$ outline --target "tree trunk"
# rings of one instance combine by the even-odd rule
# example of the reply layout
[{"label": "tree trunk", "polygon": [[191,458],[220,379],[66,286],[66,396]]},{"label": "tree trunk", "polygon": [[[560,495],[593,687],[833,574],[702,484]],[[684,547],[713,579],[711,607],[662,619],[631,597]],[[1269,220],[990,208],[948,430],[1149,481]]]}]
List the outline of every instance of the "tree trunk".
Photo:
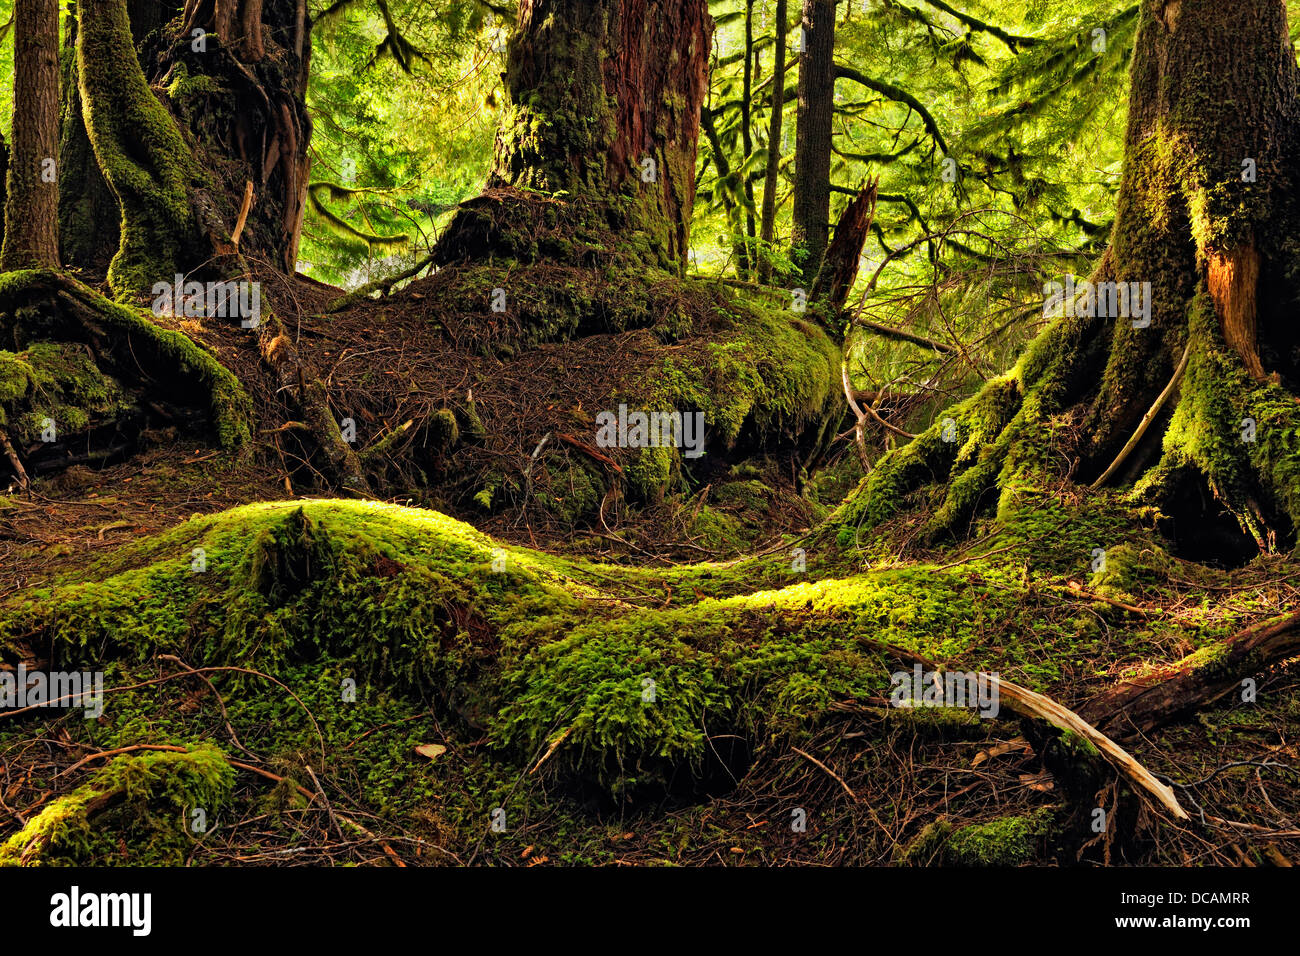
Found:
[{"label": "tree trunk", "polygon": [[804,0],[799,72],[792,244],[807,253],[801,265],[805,284],[811,284],[817,274],[829,238],[829,210],[834,78],[835,0]]},{"label": "tree trunk", "polygon": [[[505,78],[509,103],[497,134],[494,165],[484,197],[464,205],[439,246],[440,262],[496,255],[525,260],[538,257],[536,227],[539,215],[559,216],[568,236],[617,234],[624,246],[638,246],[641,263],[680,272],[685,267],[694,194],[694,168],[701,106],[707,86],[707,57],[713,28],[704,0],[522,0],[516,31],[510,40]],[[558,211],[540,212],[538,192],[564,203]],[[572,252],[571,243],[561,242],[557,248]]]},{"label": "tree trunk", "polygon": [[1300,219],[1296,213],[1298,146],[1297,68],[1289,40],[1285,1],[1143,0],[1134,54],[1124,166],[1111,245],[1076,301],[1045,288],[1061,316],[1027,350],[1017,367],[941,417],[941,422],[881,463],[848,514],[882,521],[900,502],[899,493],[937,473],[951,478],[945,502],[930,521],[930,533],[955,531],[997,487],[1007,488],[1045,456],[1040,446],[1056,420],[1073,426],[1055,440],[1073,460],[1072,474],[1087,481],[1136,481],[1135,497],[1157,508],[1187,554],[1230,564],[1260,550],[1288,547],[1300,522],[1300,407],[1296,400],[1300,338],[1292,316],[1300,300]]},{"label": "tree trunk", "polygon": [[745,40],[741,105],[742,169],[741,187],[744,198],[745,241],[741,242],[746,254],[741,263],[743,270],[739,277],[748,282],[753,259],[754,241],[756,237],[753,182],[747,167],[753,150],[752,133],[752,96],[755,60],[753,30],[753,16],[754,0],[746,0],[745,13]]},{"label": "tree trunk", "polygon": [[14,13],[15,36],[13,146],[9,162],[3,247],[0,251],[0,271],[34,268],[58,268],[58,209],[57,154],[59,91],[58,58],[58,8],[56,0],[17,0]]},{"label": "tree trunk", "polygon": [[771,278],[771,251],[775,236],[776,200],[781,152],[782,121],[785,87],[787,18],[787,0],[775,0],[775,46],[771,101],[767,147],[768,151],[762,202],[760,235],[761,245],[759,272],[760,281],[767,283]]},{"label": "tree trunk", "polygon": [[59,190],[59,232],[61,260],[65,266],[81,269],[88,275],[104,276],[120,245],[120,214],[118,201],[101,172],[86,128],[76,66],[77,12],[74,3],[67,13],[62,70],[62,100],[60,114],[59,171],[67,182],[77,184],[77,188]]},{"label": "tree trunk", "polygon": [[[223,221],[231,227],[237,221],[247,184],[252,183],[255,195],[237,246],[245,257],[291,274],[295,271],[310,172],[311,121],[305,102],[310,62],[310,22],[302,0],[185,0],[180,33],[174,36],[166,32],[145,69],[152,86],[166,89],[170,108],[198,144],[201,162],[210,176],[213,201]],[[196,30],[205,31],[205,43],[198,46],[191,40]]]},{"label": "tree trunk", "polygon": [[[79,51],[88,41],[96,56],[70,64],[72,79],[63,110],[61,160],[84,186],[62,197],[61,221],[70,263],[100,272],[112,231],[103,230],[105,197],[111,195],[120,206],[123,229],[112,271],[114,287],[139,289],[147,275],[189,273],[234,250],[229,231],[237,220],[247,186],[251,183],[255,194],[238,246],[246,258],[285,272],[294,272],[308,185],[310,121],[304,106],[310,48],[305,6],[294,0],[189,0],[180,16],[156,0],[83,0],[77,19],[68,25]],[[125,148],[133,136],[145,150],[142,157]]]},{"label": "tree trunk", "polygon": [[1187,334],[1186,312],[1201,283],[1211,296],[1222,335],[1254,378],[1262,377],[1258,325],[1281,323],[1295,298],[1295,288],[1283,289],[1284,278],[1297,264],[1290,226],[1295,223],[1296,65],[1290,46],[1284,0],[1252,0],[1231,4],[1187,0],[1181,3],[1146,3],[1135,52],[1124,171],[1112,246],[1097,275],[1100,280],[1152,282],[1151,328],[1134,328],[1131,322],[1114,323],[1101,393],[1092,409],[1087,464],[1097,470],[1126,438],[1173,372]]}]

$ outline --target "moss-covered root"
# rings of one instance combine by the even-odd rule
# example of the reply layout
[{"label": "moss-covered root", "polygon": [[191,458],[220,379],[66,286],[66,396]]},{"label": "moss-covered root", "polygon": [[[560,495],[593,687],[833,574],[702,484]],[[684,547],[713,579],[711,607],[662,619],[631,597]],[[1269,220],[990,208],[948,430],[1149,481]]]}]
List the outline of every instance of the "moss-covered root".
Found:
[{"label": "moss-covered root", "polygon": [[1188,311],[1193,345],[1176,408],[1164,437],[1161,461],[1135,488],[1135,495],[1144,502],[1163,508],[1176,498],[1189,480],[1199,482],[1226,508],[1263,551],[1288,546],[1300,524],[1300,405],[1292,394],[1272,380],[1252,378],[1238,355],[1224,343],[1210,296],[1202,290]]},{"label": "moss-covered root", "polygon": [[[0,866],[74,865],[177,865],[183,863],[195,841],[213,828],[230,796],[236,774],[218,747],[198,744],[185,752],[158,751],[118,756],[70,794],[56,798],[0,848]],[[129,847],[135,855],[125,854],[122,847]]]},{"label": "moss-covered root", "polygon": [[[0,331],[23,342],[93,342],[97,358],[106,357],[125,377],[143,374],[154,382],[162,383],[184,404],[206,404],[215,434],[222,448],[233,450],[244,446],[250,438],[251,400],[237,378],[210,353],[180,332],[161,328],[135,309],[111,301],[69,276],[47,271],[35,270],[0,275]],[[35,384],[14,355],[0,367],[0,403],[21,403]],[[199,402],[186,390],[199,389]],[[40,307],[51,300],[57,305],[54,309]],[[16,327],[6,328],[9,322],[16,322]]]},{"label": "moss-covered root", "polygon": [[822,533],[838,536],[842,543],[852,542],[856,534],[881,524],[902,509],[907,495],[928,484],[947,482],[943,499],[926,526],[925,537],[930,541],[958,531],[995,492],[1000,509],[1012,500],[1026,468],[1041,463],[1052,416],[1071,398],[1095,358],[1085,352],[1086,323],[1078,320],[1060,320],[1036,338],[1009,372],[986,383],[975,395],[946,411],[939,420],[914,440],[886,455],[826,524]]}]

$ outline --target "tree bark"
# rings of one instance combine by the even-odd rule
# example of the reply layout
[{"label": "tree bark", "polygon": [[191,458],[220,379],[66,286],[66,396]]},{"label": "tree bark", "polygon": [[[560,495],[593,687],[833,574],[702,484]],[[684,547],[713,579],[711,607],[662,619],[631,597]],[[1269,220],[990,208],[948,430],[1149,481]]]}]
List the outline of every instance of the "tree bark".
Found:
[{"label": "tree bark", "polygon": [[816,276],[829,239],[829,211],[834,79],[835,0],[804,0],[798,93],[792,244],[803,249],[806,255],[802,263],[804,282],[810,285]]},{"label": "tree bark", "polygon": [[[145,65],[151,84],[167,90],[170,108],[198,144],[201,162],[211,179],[213,202],[226,225],[236,222],[247,183],[253,183],[255,196],[238,244],[244,256],[290,274],[295,271],[310,174],[311,119],[305,101],[310,64],[309,22],[304,5],[296,0],[186,0],[180,33],[174,37],[163,30],[165,40]],[[205,46],[197,50],[191,39],[196,29],[206,31]]]},{"label": "tree bark", "polygon": [[1223,338],[1255,379],[1263,377],[1260,342],[1277,343],[1268,326],[1289,321],[1297,290],[1283,278],[1296,266],[1295,225],[1297,74],[1282,0],[1148,2],[1144,6],[1134,57],[1125,162],[1112,244],[1096,278],[1153,284],[1151,327],[1135,329],[1130,321],[1114,323],[1101,389],[1089,419],[1086,469],[1099,470],[1127,437],[1172,374],[1187,334],[1187,307],[1202,282],[1210,294]]},{"label": "tree bark", "polygon": [[617,232],[620,243],[641,245],[644,264],[681,272],[687,259],[700,111],[707,85],[707,56],[713,28],[704,0],[523,0],[509,47],[505,78],[509,102],[496,138],[494,168],[488,180],[485,203],[495,190],[510,193],[511,203],[490,210],[491,224],[485,224],[474,201],[464,206],[440,245],[439,261],[500,255],[526,259],[536,242],[537,192],[562,200],[571,232]]},{"label": "tree bark", "polygon": [[[1300,526],[1300,488],[1296,479],[1295,436],[1300,433],[1300,333],[1293,319],[1300,295],[1300,217],[1297,213],[1297,165],[1300,161],[1300,86],[1283,0],[1142,0],[1134,50],[1124,166],[1111,242],[1078,300],[1057,303],[1061,315],[1030,345],[1016,368],[940,418],[957,426],[944,437],[939,423],[879,464],[856,505],[877,522],[897,508],[899,490],[947,474],[948,494],[928,525],[929,537],[956,532],[983,502],[1014,500],[991,492],[1014,484],[1028,462],[1042,461],[1044,439],[1062,420],[1071,423],[1062,450],[1075,480],[1136,483],[1135,496],[1161,513],[1178,551],[1231,564],[1264,550],[1287,550]],[[1139,435],[1143,417],[1167,389],[1171,398]],[[1107,468],[1130,445],[1121,468]],[[1186,353],[1186,371],[1174,375]]]},{"label": "tree bark", "polygon": [[755,60],[753,30],[753,16],[754,0],[746,0],[745,11],[745,40],[741,107],[742,173],[741,186],[744,198],[745,241],[741,242],[746,254],[740,264],[743,270],[738,277],[744,281],[749,281],[753,257],[754,241],[756,237],[753,182],[746,166],[753,151],[752,132],[752,96]]},{"label": "tree bark", "polygon": [[[308,184],[311,124],[305,105],[310,46],[305,8],[294,0],[188,0],[180,18],[160,0],[83,0],[75,18],[69,17],[70,41],[81,46],[79,33],[107,21],[106,7],[121,8],[111,36],[101,31],[91,39],[107,62],[76,60],[70,64],[62,121],[61,164],[82,185],[63,195],[60,216],[68,262],[99,273],[115,248],[117,285],[135,281],[145,270],[166,272],[171,266],[187,274],[211,262],[233,250],[228,231],[237,218],[247,186],[253,184],[255,197],[240,238],[240,250],[253,261],[290,273],[295,270]],[[131,124],[147,154],[143,160],[102,139],[120,138],[102,123],[98,133],[88,121],[92,113]],[[143,211],[150,194],[170,193],[169,177],[192,196],[185,216],[174,196],[151,213]],[[120,241],[104,223],[109,200],[122,205],[124,236]],[[112,183],[133,165],[156,184],[143,190],[144,180]],[[170,154],[176,142],[184,143],[185,164],[158,154],[160,149]],[[158,249],[157,262],[146,263],[140,249]],[[104,163],[110,152],[127,158],[127,165]],[[164,115],[179,130],[175,136],[161,128]],[[126,75],[138,67],[144,84]]]},{"label": "tree bark", "polygon": [[771,280],[771,249],[774,242],[776,213],[776,198],[781,154],[782,116],[785,88],[787,13],[787,0],[775,0],[775,48],[767,148],[768,150],[761,212],[759,278],[764,284]]},{"label": "tree bark", "polygon": [[13,145],[8,168],[4,237],[0,255],[0,271],[34,268],[58,268],[58,209],[57,154],[59,92],[58,53],[58,8],[56,0],[17,0],[14,13],[15,35]]}]

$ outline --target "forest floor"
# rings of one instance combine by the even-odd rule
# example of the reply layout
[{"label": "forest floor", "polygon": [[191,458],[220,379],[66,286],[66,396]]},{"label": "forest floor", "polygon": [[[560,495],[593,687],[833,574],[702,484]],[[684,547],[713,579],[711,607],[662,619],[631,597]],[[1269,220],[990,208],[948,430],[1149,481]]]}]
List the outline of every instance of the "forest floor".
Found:
[{"label": "forest floor", "polygon": [[[79,710],[0,715],[0,848],[0,862],[307,864],[1051,864],[1288,865],[1300,859],[1300,671],[1284,664],[1259,675],[1254,701],[1234,697],[1125,743],[1135,757],[1172,786],[1193,819],[1182,824],[1152,811],[1118,811],[1120,790],[1103,780],[1092,803],[1124,822],[1090,838],[1068,832],[1082,798],[1048,770],[1030,729],[1008,711],[989,721],[953,709],[901,710],[885,705],[881,675],[853,655],[864,637],[907,648],[959,668],[998,673],[1077,709],[1118,681],[1149,673],[1300,604],[1300,560],[1272,555],[1233,569],[1188,562],[1114,497],[1062,485],[1032,490],[1011,517],[982,514],[963,541],[931,547],[918,541],[930,498],[846,549],[808,538],[855,481],[855,458],[843,454],[818,481],[797,490],[790,461],[756,462],[640,509],[619,504],[577,530],[523,507],[483,515],[442,503],[492,540],[419,507],[440,504],[415,492],[390,496],[388,507],[318,497],[273,423],[286,419],[269,394],[260,398],[263,453],[239,461],[191,439],[164,440],[124,461],[38,479],[30,494],[0,496],[0,638],[36,666],[58,656],[54,638],[84,624],[108,691],[103,716],[87,720]],[[383,427],[489,380],[500,392],[475,396],[484,408],[520,408],[513,465],[525,468],[535,435],[565,428],[577,395],[632,351],[638,332],[584,338],[587,368],[566,350],[563,369],[540,370],[561,352],[537,349],[539,368],[510,380],[452,362],[440,334],[421,341],[417,320],[382,308],[355,308],[329,324],[303,324],[299,340],[336,395],[356,395],[360,422],[403,369]],[[368,655],[393,610],[429,611],[418,591],[442,589],[453,570],[488,562],[497,543],[520,568],[514,597],[476,571],[442,596],[435,622],[447,651],[447,614],[472,655],[506,654],[512,641],[528,641],[506,683],[538,712],[513,713],[513,738],[433,664],[399,680],[409,641],[386,643],[377,665]],[[608,682],[582,654],[625,626],[647,658],[679,668],[661,684],[667,696],[699,678],[703,702],[676,725],[600,713],[580,748],[561,730],[571,711],[543,698],[557,688],[599,698]],[[257,613],[277,629],[248,624],[249,647],[215,646],[200,633],[250,581],[209,584],[180,602],[179,623],[155,616],[155,595],[191,586],[177,575],[199,544],[218,575],[257,575],[269,559],[275,569]],[[187,327],[247,382],[262,378],[236,330]],[[296,579],[294,530],[338,564]],[[366,606],[337,634],[315,617],[335,594]],[[338,290],[299,283],[297,315],[316,313]],[[116,642],[155,629],[158,644],[119,654]],[[393,679],[360,680],[354,701],[338,689],[357,673]],[[1108,568],[1092,572],[1093,544],[1107,548]],[[577,683],[548,682],[559,658]],[[276,503],[229,518],[228,508]]]}]

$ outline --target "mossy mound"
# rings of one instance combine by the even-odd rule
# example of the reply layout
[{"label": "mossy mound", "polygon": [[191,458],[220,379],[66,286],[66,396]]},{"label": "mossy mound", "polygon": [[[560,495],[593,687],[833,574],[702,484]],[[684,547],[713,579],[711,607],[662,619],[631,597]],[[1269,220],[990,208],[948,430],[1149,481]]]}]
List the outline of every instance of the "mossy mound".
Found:
[{"label": "mossy mound", "polygon": [[[819,755],[853,718],[855,746],[874,748],[882,735],[935,747],[982,746],[1002,723],[944,709],[873,710],[890,693],[898,650],[1001,675],[1074,703],[1110,683],[1097,658],[1119,667],[1150,661],[1152,647],[1167,647],[1171,659],[1197,620],[1209,641],[1258,616],[1258,598],[1245,590],[1202,612],[1183,599],[1181,620],[1129,622],[1121,610],[1069,595],[1061,583],[1086,573],[1085,537],[1124,530],[1131,553],[1143,555],[1157,536],[1120,523],[1119,506],[1101,525],[1062,501],[1042,519],[982,532],[987,554],[948,552],[902,566],[889,555],[872,569],[869,551],[811,542],[801,564],[782,551],[742,561],[664,568],[622,568],[506,546],[456,520],[425,510],[371,502],[329,500],[256,504],[193,520],[122,548],[0,605],[0,651],[8,661],[37,657],[54,669],[104,668],[107,687],[143,687],[107,696],[100,721],[73,721],[73,736],[93,751],[148,745],[183,746],[238,730],[239,744],[261,752],[262,765],[316,793],[306,763],[365,808],[382,810],[386,825],[465,852],[480,840],[493,809],[506,806],[511,819],[565,805],[561,830],[509,844],[517,855],[538,838],[582,861],[597,821],[583,816],[586,799],[637,806],[723,790],[776,771],[794,746]],[[1010,865],[1043,848],[1038,832],[1012,826],[1010,833],[973,831],[941,852],[954,863]],[[251,778],[236,799],[242,815],[300,813],[300,790]],[[1131,586],[1146,600],[1194,572],[1173,558],[1173,574],[1137,576]],[[35,713],[0,725],[0,739],[29,733]],[[221,700],[214,700],[182,667],[206,667]],[[126,839],[131,853],[150,855],[155,835],[139,832]],[[452,749],[431,762],[413,749],[432,739]],[[850,774],[844,755],[826,765]],[[161,662],[170,679],[155,686]]]},{"label": "mossy mound", "polygon": [[1050,807],[1043,807],[1026,816],[1013,816],[955,828],[950,822],[943,820],[934,822],[921,831],[900,855],[903,861],[917,865],[944,865],[966,867],[1006,867],[1026,865],[1042,858],[1045,838],[1049,835],[1055,811]]},{"label": "mossy mound", "polygon": [[0,425],[6,428],[12,440],[24,445],[56,440],[56,435],[84,433],[96,425],[113,421],[130,410],[133,404],[119,383],[101,372],[83,346],[66,343],[34,343],[19,353],[0,351]]},{"label": "mossy mound", "polygon": [[[0,611],[0,642],[12,655],[28,644],[49,650],[55,666],[119,660],[141,662],[169,653],[198,664],[248,667],[275,674],[306,663],[345,662],[357,680],[432,701],[485,728],[503,751],[527,756],[556,746],[550,765],[617,788],[700,765],[721,727],[756,746],[814,725],[834,702],[885,693],[890,671],[876,640],[939,657],[975,650],[981,623],[1012,611],[1012,599],[981,581],[928,569],[902,569],[813,582],[782,555],[739,566],[705,566],[661,574],[659,586],[698,596],[682,606],[648,607],[640,574],[499,545],[473,528],[433,512],[367,502],[324,501],[253,505],[190,522],[117,552],[74,577],[29,590]],[[739,592],[766,578],[783,587],[710,599],[696,585]]]},{"label": "mossy mound", "polygon": [[[409,339],[424,358],[395,378],[385,359],[351,361],[331,376],[333,406],[358,423],[357,444],[375,487],[386,487],[463,516],[516,515],[525,509],[537,524],[568,528],[597,520],[612,493],[636,506],[659,503],[667,494],[697,491],[732,464],[773,454],[793,458],[797,468],[826,444],[843,415],[839,348],[822,330],[791,310],[710,282],[657,272],[624,273],[546,264],[508,263],[453,265],[387,299],[342,310],[331,318],[337,337],[367,336],[375,326]],[[691,424],[701,443],[679,433],[620,434],[613,442],[602,430],[603,415],[617,416],[665,415]],[[433,429],[434,415],[451,415],[457,429]],[[323,366],[335,360],[322,353],[311,357]],[[492,311],[495,291],[503,311]]]},{"label": "mossy mound", "polygon": [[221,750],[212,745],[196,745],[183,753],[162,751],[120,756],[93,774],[89,782],[52,801],[0,847],[0,866],[25,865],[181,865],[195,842],[214,825],[230,796],[235,774]]},{"label": "mossy mound", "polygon": [[[1050,591],[1024,600],[1025,554],[1068,575],[1085,566],[1090,554],[1075,542],[1102,531],[1088,524],[1047,547],[1040,533],[990,550],[997,558],[863,570],[832,546],[798,561],[782,551],[748,561],[664,569],[616,568],[499,544],[469,526],[431,511],[370,502],[325,501],[255,504],[189,522],[120,550],[78,573],[28,591],[0,608],[0,644],[14,657],[31,647],[74,670],[112,660],[142,663],[164,653],[198,664],[252,668],[274,675],[295,667],[340,667],[357,681],[426,701],[486,730],[499,751],[524,760],[549,752],[548,769],[591,779],[613,789],[699,771],[715,734],[733,734],[751,749],[805,734],[843,701],[886,695],[893,667],[881,646],[1017,675],[1016,680],[1042,687],[1064,676],[1070,658],[1043,657],[1043,646],[1069,647],[1076,657],[1088,640],[1108,641],[1107,634]],[[995,627],[1002,635],[992,648],[984,637]]]}]

